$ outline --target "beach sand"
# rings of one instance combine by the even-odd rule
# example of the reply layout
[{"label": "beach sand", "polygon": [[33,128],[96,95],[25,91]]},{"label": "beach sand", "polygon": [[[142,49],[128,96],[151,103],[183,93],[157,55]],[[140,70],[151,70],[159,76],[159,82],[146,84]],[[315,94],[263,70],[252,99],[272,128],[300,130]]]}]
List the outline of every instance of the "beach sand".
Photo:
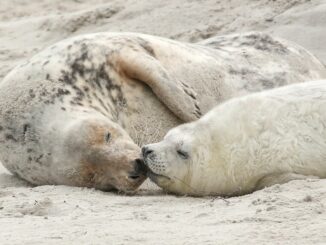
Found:
[{"label": "beach sand", "polygon": [[[147,182],[141,188],[137,194],[130,196],[120,194],[103,192],[92,189],[62,186],[45,186],[33,187],[8,173],[0,164],[0,244],[175,244],[326,244],[326,180],[293,181],[283,185],[277,185],[244,196],[225,199],[213,197],[198,198],[168,195]],[[195,42],[219,34],[249,31],[264,31],[297,42],[312,52],[326,65],[326,0],[205,0],[169,0],[165,1],[151,0],[115,0],[111,1],[99,0],[1,0],[0,7],[0,80],[15,66],[44,48],[60,40],[80,34],[107,31],[120,31],[139,32],[167,37],[177,40]]]}]

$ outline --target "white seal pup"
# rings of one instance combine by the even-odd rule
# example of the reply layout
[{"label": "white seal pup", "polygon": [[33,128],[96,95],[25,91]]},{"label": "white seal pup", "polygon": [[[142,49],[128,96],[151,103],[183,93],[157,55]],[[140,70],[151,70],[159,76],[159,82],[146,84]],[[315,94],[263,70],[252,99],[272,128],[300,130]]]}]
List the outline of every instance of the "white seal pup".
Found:
[{"label": "white seal pup", "polygon": [[50,184],[59,184],[92,187],[103,190],[119,189],[123,191],[134,190],[144,181],[145,177],[141,164],[137,158],[140,154],[140,145],[158,140],[171,128],[183,122],[194,120],[218,103],[232,97],[297,82],[325,77],[325,69],[318,60],[303,48],[284,40],[274,38],[266,34],[252,32],[241,34],[216,37],[197,44],[188,44],[153,36],[131,33],[100,33],[83,35],[62,41],[44,50],[10,72],[0,84],[0,160],[8,170],[35,185]]},{"label": "white seal pup", "polygon": [[245,194],[271,185],[284,183],[294,179],[317,178],[326,178],[326,80],[291,85],[232,99],[216,107],[197,121],[179,126],[169,131],[163,141],[142,147],[144,160],[149,169],[149,177],[157,184],[169,192],[199,196],[208,195],[219,195],[228,196]]}]

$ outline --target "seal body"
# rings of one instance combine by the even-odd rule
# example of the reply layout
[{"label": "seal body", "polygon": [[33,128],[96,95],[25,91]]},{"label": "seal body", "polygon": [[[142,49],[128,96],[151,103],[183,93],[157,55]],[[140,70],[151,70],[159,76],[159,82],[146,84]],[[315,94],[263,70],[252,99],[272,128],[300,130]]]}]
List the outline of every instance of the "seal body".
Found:
[{"label": "seal body", "polygon": [[195,120],[215,105],[227,99],[253,92],[293,83],[319,78],[325,76],[324,68],[318,60],[303,48],[283,40],[273,38],[263,33],[250,33],[213,38],[197,44],[186,44],[154,36],[130,33],[99,33],[85,35],[65,40],[50,47],[20,65],[10,72],[0,84],[0,160],[10,171],[33,184],[61,184],[93,187],[104,190],[134,190],[146,179],[142,167],[137,158],[140,153],[139,145],[158,140],[171,128],[183,122]]},{"label": "seal body", "polygon": [[203,195],[221,195],[228,196],[245,194],[270,185],[284,183],[294,179],[317,178],[326,178],[326,80],[291,85],[232,99],[215,108],[197,121],[174,128],[167,134],[162,142],[145,146],[143,150],[145,162],[149,166],[151,179],[166,190],[180,194]]}]

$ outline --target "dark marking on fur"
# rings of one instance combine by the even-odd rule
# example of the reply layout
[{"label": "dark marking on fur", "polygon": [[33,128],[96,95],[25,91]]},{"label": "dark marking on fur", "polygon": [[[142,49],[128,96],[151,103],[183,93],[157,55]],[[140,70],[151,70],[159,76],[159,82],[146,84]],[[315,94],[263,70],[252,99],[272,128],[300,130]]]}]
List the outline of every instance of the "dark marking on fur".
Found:
[{"label": "dark marking on fur", "polygon": [[[69,103],[73,105],[85,106],[85,102],[97,101],[100,105],[96,110],[102,113],[108,114],[118,115],[122,108],[126,106],[127,102],[123,94],[121,87],[116,81],[112,81],[109,75],[110,70],[114,70],[114,66],[110,65],[110,54],[115,51],[104,53],[100,53],[97,47],[86,39],[82,39],[74,42],[74,44],[69,44],[62,57],[61,63],[65,63],[61,70],[58,80],[62,83],[57,90],[48,90],[39,88],[34,90],[30,88],[29,93],[31,98],[36,98],[41,102],[45,104],[54,103],[56,99],[64,103],[64,97],[70,96]],[[129,39],[128,45],[144,49],[150,56],[156,56],[149,42],[142,39],[137,40]],[[50,73],[46,73],[46,79],[49,80],[52,78]],[[43,65],[49,64],[50,60],[46,60]],[[66,107],[61,107],[61,110],[66,110]],[[116,42],[121,44],[121,39]],[[53,45],[51,49],[56,48]],[[90,93],[95,91],[98,93]]]},{"label": "dark marking on fur", "polygon": [[230,67],[228,70],[229,74],[241,76],[242,78],[246,76],[246,75],[255,74],[255,71],[251,70],[247,68],[239,67]]},{"label": "dark marking on fur", "polygon": [[29,89],[29,95],[31,98],[35,98],[35,94],[33,90],[34,89]]},{"label": "dark marking on fur", "polygon": [[275,84],[270,80],[269,79],[261,78],[260,81],[262,85],[264,88],[265,89],[269,89],[274,88]]},{"label": "dark marking on fur", "polygon": [[281,54],[287,54],[288,52],[288,48],[278,41],[272,38],[270,35],[262,33],[254,33],[243,37],[246,40],[241,43],[241,45],[250,46],[251,46],[259,50],[270,52],[275,52]]},{"label": "dark marking on fur", "polygon": [[26,136],[27,132],[30,128],[30,125],[28,124],[24,124],[23,127],[23,131],[24,139]]},{"label": "dark marking on fur", "polygon": [[110,111],[106,105],[104,103],[102,99],[99,99],[99,101],[101,105],[106,111],[106,112],[110,112]]},{"label": "dark marking on fur", "polygon": [[85,96],[84,92],[78,87],[75,85],[73,85],[72,88],[76,91],[77,97],[80,97],[80,99]]},{"label": "dark marking on fur", "polygon": [[154,50],[151,46],[150,43],[142,38],[137,38],[138,41],[140,46],[150,55],[153,57],[156,57]]},{"label": "dark marking on fur", "polygon": [[89,90],[89,87],[85,86],[83,86],[83,90],[86,92],[90,91]]},{"label": "dark marking on fur", "polygon": [[36,162],[40,164],[42,164],[40,160],[42,159],[44,155],[42,154],[40,155],[38,155],[40,156],[36,158],[35,161]]},{"label": "dark marking on fur", "polygon": [[10,140],[15,142],[19,142],[18,141],[14,136],[10,134],[6,134],[5,137],[6,140]]},{"label": "dark marking on fur", "polygon": [[57,91],[56,95],[57,97],[71,94],[71,92],[67,89],[58,88]]},{"label": "dark marking on fur", "polygon": [[43,89],[40,94],[40,95],[44,97],[48,95],[46,90],[44,89]]}]

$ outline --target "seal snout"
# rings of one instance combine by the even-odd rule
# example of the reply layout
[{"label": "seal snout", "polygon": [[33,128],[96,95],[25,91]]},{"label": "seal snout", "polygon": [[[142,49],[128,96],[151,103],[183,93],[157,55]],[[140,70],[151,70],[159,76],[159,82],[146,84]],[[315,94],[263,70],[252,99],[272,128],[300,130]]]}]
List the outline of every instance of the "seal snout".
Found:
[{"label": "seal snout", "polygon": [[141,159],[135,159],[134,164],[135,167],[133,171],[129,173],[128,179],[129,178],[135,180],[139,180],[137,179],[142,178],[147,175],[146,174],[148,170],[148,169],[143,160]]},{"label": "seal snout", "polygon": [[144,159],[146,159],[149,155],[153,154],[154,151],[148,147],[147,146],[143,146],[145,147],[142,147],[142,154]]}]

